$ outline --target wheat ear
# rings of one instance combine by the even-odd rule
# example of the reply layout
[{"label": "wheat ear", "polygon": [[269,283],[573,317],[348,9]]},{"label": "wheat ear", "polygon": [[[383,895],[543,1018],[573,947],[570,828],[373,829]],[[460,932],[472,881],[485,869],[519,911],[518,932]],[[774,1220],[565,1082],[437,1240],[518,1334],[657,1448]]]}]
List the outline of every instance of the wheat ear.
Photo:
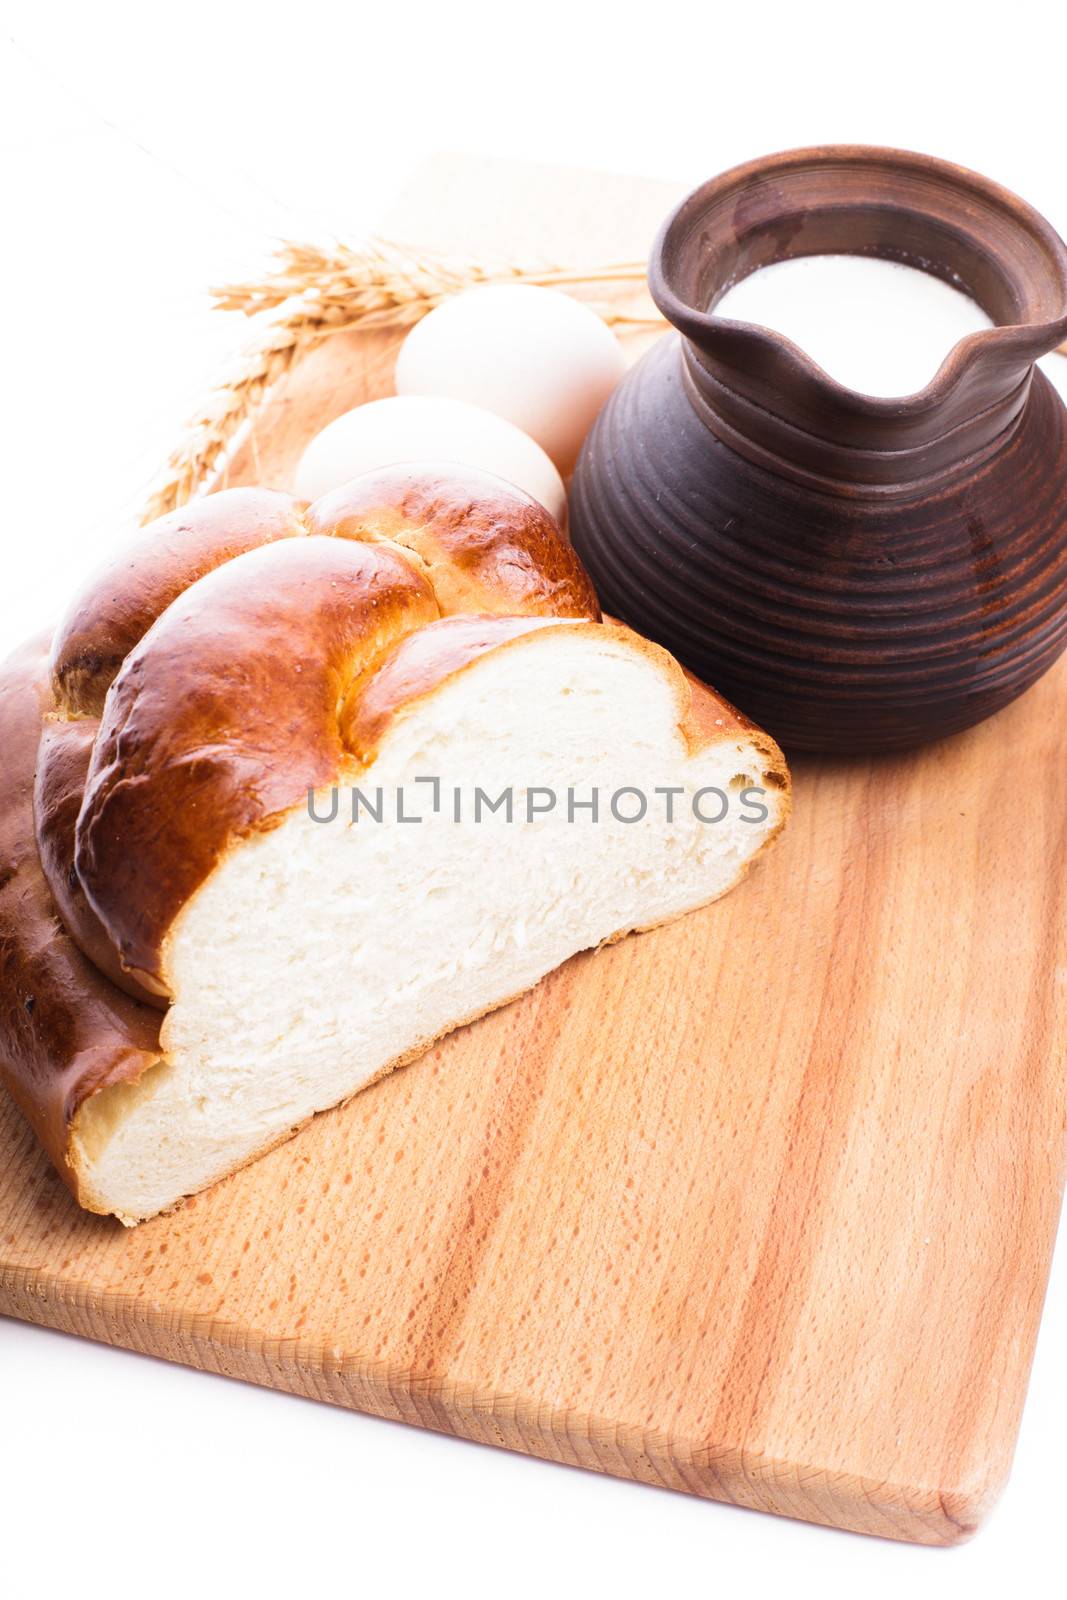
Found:
[{"label": "wheat ear", "polygon": [[[474,260],[434,256],[382,240],[374,240],[359,249],[339,244],[326,248],[286,241],[276,254],[276,266],[260,280],[231,284],[212,291],[215,308],[266,319],[258,337],[203,401],[165,465],[141,518],[146,522],[189,501],[218,472],[247,422],[268,393],[312,345],[334,333],[359,329],[407,329],[451,294],[485,282],[516,282],[572,290],[599,284],[644,284],[645,262],[609,263],[589,269],[480,263]],[[599,304],[594,307],[609,325],[653,323],[654,317]]]}]

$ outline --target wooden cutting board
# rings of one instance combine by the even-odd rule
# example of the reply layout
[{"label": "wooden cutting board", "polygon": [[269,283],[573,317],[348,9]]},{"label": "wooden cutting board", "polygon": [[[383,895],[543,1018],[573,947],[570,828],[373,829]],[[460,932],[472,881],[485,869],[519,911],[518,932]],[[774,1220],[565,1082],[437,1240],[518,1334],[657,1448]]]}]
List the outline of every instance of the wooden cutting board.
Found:
[{"label": "wooden cutting board", "polygon": [[[463,1031],[178,1213],[131,1230],[78,1212],[6,1097],[0,1105],[0,1311],[173,1360],[557,1460],[845,1528],[936,1544],[971,1534],[1003,1484],[1011,1460],[1051,1256],[1063,1184],[1067,1109],[1067,812],[1067,660],[1015,706],[977,730],[904,758],[796,763],[796,817],[777,851],[728,899],[673,926],[574,960],[521,1000]],[[395,235],[493,256],[514,250],[572,260],[640,254],[675,193],[668,185],[448,160],[431,166],[392,225]],[[392,343],[381,336],[330,340],[273,399],[231,477],[285,485],[303,441],[335,413],[390,388]]]}]

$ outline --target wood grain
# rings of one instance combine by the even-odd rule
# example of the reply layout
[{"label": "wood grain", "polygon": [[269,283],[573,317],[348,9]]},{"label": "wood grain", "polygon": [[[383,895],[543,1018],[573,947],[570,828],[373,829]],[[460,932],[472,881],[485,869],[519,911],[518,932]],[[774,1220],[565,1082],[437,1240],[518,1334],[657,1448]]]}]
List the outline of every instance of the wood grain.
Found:
[{"label": "wood grain", "polygon": [[[728,899],[675,925],[574,960],[520,1001],[466,1029],[173,1216],[130,1230],[77,1211],[12,1106],[0,1103],[0,1311],[189,1364],[520,1451],[765,1510],[901,1539],[950,1544],[974,1531],[1009,1469],[1055,1236],[1067,1148],[1067,819],[1062,742],[1067,676],[1063,663],[1010,709],[982,727],[908,757],[805,761],[798,767],[796,817],[779,849]],[[284,483],[304,439],[330,415],[390,384],[390,342],[344,338],[325,345],[272,404],[233,475]],[[599,227],[615,216],[621,254],[673,197],[596,179]],[[566,228],[589,204],[592,179],[555,178],[559,253],[587,254]],[[522,210],[522,169],[479,173],[479,189],[498,226]],[[439,169],[417,202],[427,237],[471,177],[463,167]]]}]

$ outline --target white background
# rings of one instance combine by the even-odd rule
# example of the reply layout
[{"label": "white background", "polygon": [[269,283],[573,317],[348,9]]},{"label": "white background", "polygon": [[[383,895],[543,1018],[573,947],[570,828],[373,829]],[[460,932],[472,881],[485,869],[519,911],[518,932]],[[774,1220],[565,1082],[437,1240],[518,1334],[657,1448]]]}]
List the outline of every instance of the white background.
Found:
[{"label": "white background", "polygon": [[[922,148],[978,168],[1019,190],[1067,233],[1067,23],[1055,5],[716,5],[448,4],[206,5],[6,4],[0,40],[0,130],[5,248],[0,253],[6,460],[0,514],[0,652],[51,615],[64,592],[131,516],[189,406],[242,331],[207,307],[206,285],[262,264],[275,236],[358,237],[419,160],[440,149],[569,162],[696,181],[743,158],[796,144],[855,140]],[[1062,1249],[1052,1283],[1014,1475],[1000,1507],[977,1541],[957,1551],[926,1551],[814,1529],[442,1439],[0,1320],[0,1584],[8,1595],[357,1593],[577,1594],[718,1593],[940,1596],[1062,1592],[1062,1437],[1067,1424],[1067,1274]]]}]

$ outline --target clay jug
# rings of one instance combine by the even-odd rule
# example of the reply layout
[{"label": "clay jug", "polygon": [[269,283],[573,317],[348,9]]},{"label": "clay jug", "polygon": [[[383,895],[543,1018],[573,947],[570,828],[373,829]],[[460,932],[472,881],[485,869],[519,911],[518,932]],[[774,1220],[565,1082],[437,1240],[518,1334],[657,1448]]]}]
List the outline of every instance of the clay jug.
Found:
[{"label": "clay jug", "polygon": [[[923,155],[863,147],[825,147],[777,155],[735,169],[698,188],[666,220],[652,252],[649,287],[672,327],[625,378],[593,427],[576,470],[571,500],[572,535],[606,608],[665,645],[791,749],[847,752],[892,750],[958,731],[999,710],[1033,683],[1067,646],[1067,408],[1034,361],[1067,339],[1067,248],[1048,223],[1016,196],[974,173]],[[821,253],[876,255],[929,271],[973,296],[996,325],[961,339],[924,390],[899,399],[869,397],[839,385],[788,339],[764,328],[716,317],[715,305],[730,285],[766,264]]]}]

